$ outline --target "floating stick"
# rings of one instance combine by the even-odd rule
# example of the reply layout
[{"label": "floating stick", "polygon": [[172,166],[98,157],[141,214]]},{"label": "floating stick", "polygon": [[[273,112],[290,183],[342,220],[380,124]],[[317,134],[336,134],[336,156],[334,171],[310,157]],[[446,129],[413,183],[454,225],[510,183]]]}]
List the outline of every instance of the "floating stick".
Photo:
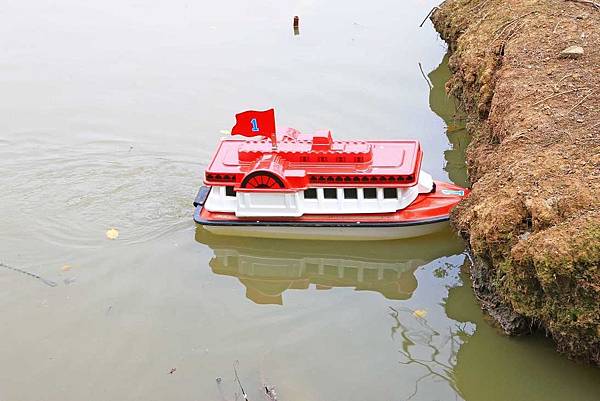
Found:
[{"label": "floating stick", "polygon": [[243,396],[246,401],[248,401],[247,395],[244,390],[240,381],[239,378],[237,370],[237,365],[239,365],[239,361],[237,360],[236,360],[233,366],[234,368],[235,377],[241,390]]},{"label": "floating stick", "polygon": [[45,284],[51,287],[53,287],[57,286],[57,283],[53,282],[33,273],[27,271],[11,266],[5,264],[1,262],[0,263],[0,267],[4,267],[4,268],[18,272],[29,276],[39,280],[43,282]]}]

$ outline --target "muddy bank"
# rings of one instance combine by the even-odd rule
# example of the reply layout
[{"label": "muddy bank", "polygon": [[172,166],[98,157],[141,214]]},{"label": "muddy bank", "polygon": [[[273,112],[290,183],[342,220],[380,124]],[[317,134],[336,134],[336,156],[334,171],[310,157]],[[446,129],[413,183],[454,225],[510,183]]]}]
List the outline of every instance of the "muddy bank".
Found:
[{"label": "muddy bank", "polygon": [[[475,290],[484,309],[495,318],[508,334],[522,334],[537,329],[545,330],[555,341],[558,349],[571,357],[600,364],[600,10],[592,4],[560,0],[514,1],[498,0],[446,0],[432,17],[435,27],[449,44],[452,54],[449,64],[453,75],[446,89],[461,99],[469,119],[468,128],[473,138],[467,152],[469,174],[473,187],[472,196],[453,212],[453,223],[468,241],[475,261],[472,273]],[[569,46],[577,46],[568,54],[560,54]]]}]

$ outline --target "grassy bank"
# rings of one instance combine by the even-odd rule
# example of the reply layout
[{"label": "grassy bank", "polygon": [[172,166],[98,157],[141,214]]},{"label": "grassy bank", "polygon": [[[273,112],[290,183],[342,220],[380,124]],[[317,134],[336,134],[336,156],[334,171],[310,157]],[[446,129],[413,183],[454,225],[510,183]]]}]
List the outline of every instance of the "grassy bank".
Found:
[{"label": "grassy bank", "polygon": [[473,191],[471,197],[453,212],[453,223],[468,241],[475,261],[472,273],[475,291],[484,309],[494,317],[508,334],[523,334],[537,328],[546,331],[555,341],[559,350],[574,358],[600,363],[600,9],[591,4],[562,0],[511,1],[501,0],[446,0],[432,17],[435,27],[449,44],[452,54],[449,64],[453,75],[446,89],[461,99],[469,120],[468,126],[473,138],[466,155]]}]

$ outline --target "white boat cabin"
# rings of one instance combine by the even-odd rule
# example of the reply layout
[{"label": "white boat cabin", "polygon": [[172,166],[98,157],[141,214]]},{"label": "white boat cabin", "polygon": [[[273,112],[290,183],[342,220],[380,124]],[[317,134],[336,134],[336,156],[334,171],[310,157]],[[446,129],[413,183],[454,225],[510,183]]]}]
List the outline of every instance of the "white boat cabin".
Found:
[{"label": "white boat cabin", "polygon": [[235,190],[233,186],[225,186],[213,185],[210,193],[204,206],[208,211],[232,213],[239,217],[297,217],[307,214],[367,214],[390,213],[406,208],[415,200],[420,193],[430,193],[434,188],[433,177],[424,171],[420,171],[417,185],[409,187],[343,187],[327,186],[312,187],[302,190],[289,190],[247,191],[243,189]]}]

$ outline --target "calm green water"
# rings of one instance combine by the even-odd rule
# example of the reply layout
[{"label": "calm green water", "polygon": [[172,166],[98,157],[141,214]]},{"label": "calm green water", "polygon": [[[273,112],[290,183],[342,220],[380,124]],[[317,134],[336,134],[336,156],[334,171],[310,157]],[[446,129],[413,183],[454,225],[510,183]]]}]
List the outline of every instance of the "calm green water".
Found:
[{"label": "calm green water", "polygon": [[[0,266],[0,401],[131,400],[230,400],[241,399],[232,366],[239,360],[239,377],[251,401],[263,399],[263,384],[276,386],[279,400],[595,400],[600,398],[600,371],[571,362],[553,352],[551,343],[539,338],[512,339],[501,336],[484,319],[460,270],[466,262],[463,244],[449,231],[418,240],[371,243],[322,243],[214,237],[193,225],[191,202],[221,130],[231,128],[234,113],[250,108],[276,107],[278,123],[307,131],[328,126],[338,138],[420,138],[425,148],[424,168],[437,178],[466,184],[463,154],[469,138],[454,117],[454,103],[444,96],[443,85],[449,75],[444,61],[445,47],[429,24],[417,27],[436,1],[379,1],[364,3],[277,0],[247,3],[236,0],[225,3],[113,1],[92,4],[70,0],[54,6],[40,1],[7,2],[0,11],[0,262],[43,277],[46,281]],[[109,227],[119,228],[120,238],[110,242],[104,235]],[[300,15],[300,35],[293,35],[291,16]],[[432,85],[420,74],[419,62]]]}]

